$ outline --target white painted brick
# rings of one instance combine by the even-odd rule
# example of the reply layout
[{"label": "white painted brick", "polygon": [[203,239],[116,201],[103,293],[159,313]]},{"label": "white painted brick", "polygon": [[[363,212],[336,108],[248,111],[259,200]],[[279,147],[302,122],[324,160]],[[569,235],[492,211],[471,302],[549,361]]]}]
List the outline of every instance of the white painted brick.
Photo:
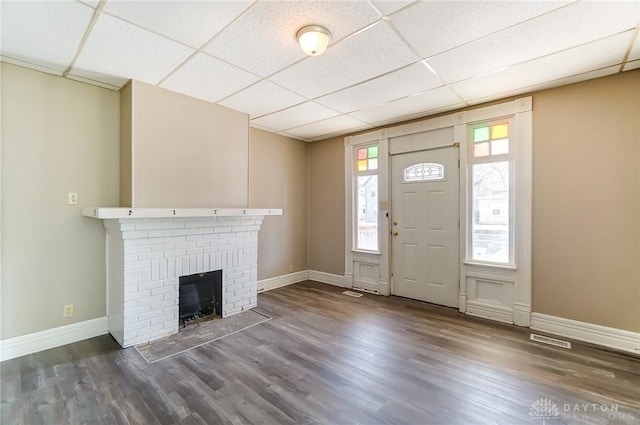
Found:
[{"label": "white painted brick", "polygon": [[187,254],[185,249],[180,249],[178,250],[165,251],[165,258],[176,257],[181,257]]},{"label": "white painted brick", "polygon": [[169,292],[163,294],[163,301],[170,301],[176,298],[175,290],[173,290]]},{"label": "white painted brick", "polygon": [[127,324],[126,326],[126,330],[128,331],[139,330],[147,327],[150,326],[150,320],[141,320],[143,321],[132,322]]},{"label": "white painted brick", "polygon": [[158,261],[159,279],[166,279],[167,277],[167,263],[168,263],[167,259],[161,259]]},{"label": "white painted brick", "polygon": [[170,297],[175,297],[175,289],[172,287],[165,287],[163,286],[158,288],[151,290],[151,295],[160,295],[169,294],[172,296]]},{"label": "white painted brick", "polygon": [[[148,290],[142,290],[137,292],[129,294],[125,294],[125,303],[128,301],[135,300],[139,300],[144,298],[148,298],[150,295],[150,291]],[[139,302],[135,305],[137,306],[146,305],[143,303]]]},{"label": "white painted brick", "polygon": [[175,229],[171,232],[173,236],[192,235],[195,233],[194,230],[195,229]]},{"label": "white painted brick", "polygon": [[159,259],[163,258],[163,252],[151,252],[153,253],[138,254],[138,260],[141,261],[157,259]]},{"label": "white painted brick", "polygon": [[204,253],[203,248],[190,248],[192,249],[187,249],[187,255],[196,255]]},{"label": "white painted brick", "polygon": [[124,264],[124,270],[132,270],[145,269],[150,268],[151,263],[149,262],[151,261],[139,261],[135,262],[128,262]]},{"label": "white painted brick", "polygon": [[186,236],[172,236],[168,237],[165,237],[163,240],[164,243],[174,243],[172,244],[178,243],[182,243],[186,242]]},{"label": "white painted brick", "polygon": [[151,237],[143,239],[138,239],[138,245],[157,245],[162,243],[162,238],[160,237]]},{"label": "white painted brick", "polygon": [[189,249],[196,248],[196,243],[194,242],[184,242],[180,243],[176,243],[175,245],[175,249]]},{"label": "white painted brick", "polygon": [[137,262],[138,260],[138,254],[125,254],[124,257],[124,261],[127,262]]},{"label": "white painted brick", "polygon": [[207,227],[207,222],[203,221],[192,221],[194,222],[189,222],[185,223],[185,228],[202,228]]},{"label": "white painted brick", "polygon": [[124,223],[120,225],[120,230],[123,231],[129,231],[136,230],[136,228],[135,223]]},{"label": "white painted brick", "polygon": [[162,229],[162,226],[160,221],[153,221],[149,222],[139,222],[135,224],[135,230],[157,230]]},{"label": "white painted brick", "polygon": [[123,309],[124,311],[129,310],[138,306],[138,300],[126,300],[124,303]]},{"label": "white painted brick", "polygon": [[124,294],[130,294],[136,292],[138,292],[139,289],[137,284],[125,284],[124,289]]},{"label": "white painted brick", "polygon": [[162,224],[162,228],[165,229],[184,229],[185,225],[185,222],[179,221],[164,221]]},{"label": "white painted brick", "polygon": [[151,252],[151,247],[149,246],[140,246],[136,245],[134,246],[129,246],[124,248],[124,253],[127,254],[136,254],[147,253]]},{"label": "white painted brick", "polygon": [[133,239],[146,238],[148,235],[147,231],[123,231],[122,234],[123,239]]},{"label": "white painted brick", "polygon": [[147,333],[152,334],[157,332],[162,331],[165,329],[162,323],[157,323],[159,324],[152,324],[146,329],[145,330]]},{"label": "white painted brick", "polygon": [[176,275],[175,262],[175,258],[167,258],[167,273],[168,277],[173,277],[178,275]]},{"label": "white painted brick", "polygon": [[148,231],[148,236],[151,237],[168,237],[172,236],[172,231],[168,229],[159,229],[157,230],[152,230]]},{"label": "white painted brick", "polygon": [[149,320],[158,317],[163,316],[163,311],[161,310],[157,310],[155,311],[151,311],[143,312],[137,316],[137,320],[140,321]]},{"label": "white painted brick", "polygon": [[177,298],[174,300],[164,301],[151,305],[151,310],[161,310],[167,307],[171,307],[179,305],[178,304],[178,300]]},{"label": "white painted brick", "polygon": [[204,271],[209,271],[213,270],[210,268],[210,256],[206,254],[205,254],[203,255],[202,256],[202,267]]},{"label": "white painted brick", "polygon": [[141,269],[135,270],[138,277],[145,276],[149,276],[150,278],[151,272],[150,268],[143,268],[145,269]]},{"label": "white painted brick", "polygon": [[195,242],[202,241],[204,236],[200,234],[193,234],[195,235],[186,236],[186,241],[189,242]]},{"label": "white painted brick", "polygon": [[165,252],[174,250],[176,246],[172,243],[162,243],[160,244],[150,246],[152,252],[160,252],[164,254]]},{"label": "white painted brick", "polygon": [[[141,314],[146,313],[150,311],[149,306],[141,306],[143,307],[138,307],[126,310],[124,310],[124,314],[123,314],[125,318],[136,317]],[[138,320],[133,320],[136,321]]]},{"label": "white painted brick", "polygon": [[163,310],[163,314],[166,315],[173,315],[177,318],[179,311],[178,306],[172,306],[170,307],[165,307]]},{"label": "white painted brick", "polygon": [[142,306],[143,305],[152,305],[163,301],[163,299],[162,295],[157,295],[155,296],[151,296],[141,299],[138,300],[138,305]]},{"label": "white painted brick", "polygon": [[152,274],[151,275],[151,279],[155,281],[155,280],[159,280],[159,260],[152,260],[151,263],[151,270]]},{"label": "white painted brick", "polygon": [[137,246],[138,244],[138,240],[136,239],[129,239],[127,240],[123,240],[123,245],[126,249],[128,247]]},{"label": "white painted brick", "polygon": [[209,234],[205,234],[201,236],[203,236],[203,240],[207,241],[214,240],[218,239],[220,235],[218,234],[213,233]]},{"label": "white painted brick", "polygon": [[215,227],[214,233],[232,233],[232,228],[230,227],[217,227],[216,229]]},{"label": "white painted brick", "polygon": [[151,291],[157,288],[160,288],[164,287],[163,282],[164,281],[152,281],[138,285],[140,291]]}]

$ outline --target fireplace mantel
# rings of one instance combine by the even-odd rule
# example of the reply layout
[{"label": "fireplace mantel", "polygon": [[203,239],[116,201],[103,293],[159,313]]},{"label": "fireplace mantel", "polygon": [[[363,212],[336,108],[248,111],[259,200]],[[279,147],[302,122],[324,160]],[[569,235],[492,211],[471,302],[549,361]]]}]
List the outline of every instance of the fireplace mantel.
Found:
[{"label": "fireplace mantel", "polygon": [[107,311],[110,332],[123,348],[178,332],[179,300],[179,277],[222,269],[222,316],[227,317],[255,307],[257,303],[257,279],[258,235],[264,216],[282,215],[282,209],[219,208],[94,208],[83,208],[83,216],[103,220],[106,231],[107,275]]},{"label": "fireplace mantel", "polygon": [[141,218],[174,218],[232,216],[257,216],[282,215],[282,209],[231,208],[138,208],[116,207],[89,207],[82,209],[82,215],[89,217],[100,219]]}]

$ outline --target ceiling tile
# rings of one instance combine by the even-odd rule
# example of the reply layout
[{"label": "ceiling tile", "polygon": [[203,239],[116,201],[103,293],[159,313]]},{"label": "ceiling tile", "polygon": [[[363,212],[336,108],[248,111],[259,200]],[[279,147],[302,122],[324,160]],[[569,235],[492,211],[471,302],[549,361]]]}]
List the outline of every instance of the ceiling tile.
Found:
[{"label": "ceiling tile", "polygon": [[372,0],[371,3],[385,16],[390,15],[400,9],[416,1],[417,0]]},{"label": "ceiling tile", "polygon": [[313,102],[307,102],[303,104],[252,120],[251,123],[259,126],[268,128],[275,131],[280,131],[295,127],[297,127],[317,121],[339,115],[339,113]]},{"label": "ceiling tile", "polygon": [[595,78],[605,77],[619,72],[620,66],[616,65],[594,71],[573,75],[569,77],[554,80],[531,86],[497,94],[488,96],[484,98],[479,98],[469,102],[470,105],[480,104],[495,100],[518,95],[524,93],[529,93],[575,83]]},{"label": "ceiling tile", "polygon": [[639,7],[634,2],[579,2],[562,8],[547,14],[431,58],[428,62],[440,76],[448,83],[457,81],[503,68],[615,34],[634,28],[638,21],[638,17],[633,15]]},{"label": "ceiling tile", "polygon": [[212,102],[216,102],[258,81],[258,77],[221,61],[206,54],[200,53],[190,60],[181,68],[164,81],[160,86],[181,93]]},{"label": "ceiling tile", "polygon": [[303,26],[312,24],[323,25],[331,31],[333,43],[379,19],[378,15],[366,2],[356,1],[338,1],[334,2],[312,1],[265,1],[258,3],[232,25],[219,34],[207,48],[207,52],[241,68],[262,76],[267,76],[305,57],[296,40],[296,33]]},{"label": "ceiling tile", "polygon": [[317,99],[317,102],[341,112],[348,113],[366,107],[372,106],[431,89],[443,85],[442,81],[427,68],[423,63],[419,62],[402,69],[364,83],[334,93]]},{"label": "ceiling tile", "polygon": [[634,60],[636,61],[627,62],[624,67],[624,71],[628,71],[640,68],[640,60]]},{"label": "ceiling tile", "polygon": [[418,60],[415,55],[388,26],[384,21],[375,25],[330,47],[322,56],[310,57],[274,75],[271,79],[296,92],[311,98],[353,85],[369,79],[405,66]]},{"label": "ceiling tile", "polygon": [[72,71],[76,75],[84,76],[84,70],[133,79],[152,84],[156,84],[172,70],[185,60],[194,50],[170,40],[109,15],[101,14],[90,35]]},{"label": "ceiling tile", "polygon": [[363,121],[370,123],[375,123],[392,119],[399,119],[406,116],[420,113],[424,115],[430,112],[428,111],[462,103],[461,99],[447,87],[440,87],[424,93],[418,94],[370,108],[351,113],[350,115]]},{"label": "ceiling tile", "polygon": [[552,10],[568,2],[540,1],[505,1],[425,1],[413,5],[393,15],[391,19],[396,28],[409,43],[425,58],[450,49]]},{"label": "ceiling tile", "polygon": [[286,133],[297,137],[301,137],[306,139],[310,139],[338,132],[344,132],[346,133],[354,129],[366,128],[371,127],[368,123],[363,122],[346,115],[341,115],[321,121],[287,130]]},{"label": "ceiling tile", "polygon": [[305,101],[306,99],[267,80],[263,80],[225,99],[219,103],[224,106],[250,114],[251,118],[259,117],[266,114],[286,108]]},{"label": "ceiling tile", "polygon": [[38,2],[2,1],[0,5],[1,9],[0,26],[0,55],[17,60],[42,66],[53,70],[64,71],[74,58],[83,36],[93,16],[94,10],[86,5],[75,2]]},{"label": "ceiling tile", "polygon": [[640,59],[640,32],[636,34],[636,36],[635,41],[630,52],[630,54],[628,58],[629,61],[633,60]]},{"label": "ceiling tile", "polygon": [[470,101],[488,96],[495,95],[539,84],[614,65],[620,63],[628,47],[633,31],[628,31],[621,34],[551,55],[493,73],[459,82],[452,85],[453,89],[465,100]]},{"label": "ceiling tile", "polygon": [[255,2],[250,0],[237,0],[233,1],[109,1],[105,3],[104,12],[109,13],[133,23],[195,48],[201,47],[236,18],[240,14]]}]

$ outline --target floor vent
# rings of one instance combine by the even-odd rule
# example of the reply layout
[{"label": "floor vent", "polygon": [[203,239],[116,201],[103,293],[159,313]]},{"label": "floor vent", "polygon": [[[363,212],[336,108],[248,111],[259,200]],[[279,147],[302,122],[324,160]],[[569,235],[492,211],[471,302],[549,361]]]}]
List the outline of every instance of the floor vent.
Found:
[{"label": "floor vent", "polygon": [[536,334],[530,334],[530,339],[534,341],[542,343],[560,347],[568,349],[571,349],[571,342],[540,335]]},{"label": "floor vent", "polygon": [[356,292],[352,291],[346,291],[342,292],[342,293],[349,296],[358,298],[363,296],[363,294],[361,293]]}]

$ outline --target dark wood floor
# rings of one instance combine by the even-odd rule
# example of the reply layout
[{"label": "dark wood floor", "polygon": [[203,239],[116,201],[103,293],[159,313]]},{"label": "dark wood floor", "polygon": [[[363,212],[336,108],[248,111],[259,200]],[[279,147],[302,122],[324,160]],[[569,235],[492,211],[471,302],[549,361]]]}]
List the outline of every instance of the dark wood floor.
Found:
[{"label": "dark wood floor", "polygon": [[640,424],[640,358],[577,343],[569,350],[532,343],[526,329],[467,317],[451,309],[398,298],[367,295],[357,299],[340,294],[342,289],[312,282],[307,282],[259,294],[259,309],[272,316],[273,320],[154,364],[147,364],[134,348],[122,349],[107,335],[1,363],[1,424],[294,424],[543,424],[589,424]]}]

